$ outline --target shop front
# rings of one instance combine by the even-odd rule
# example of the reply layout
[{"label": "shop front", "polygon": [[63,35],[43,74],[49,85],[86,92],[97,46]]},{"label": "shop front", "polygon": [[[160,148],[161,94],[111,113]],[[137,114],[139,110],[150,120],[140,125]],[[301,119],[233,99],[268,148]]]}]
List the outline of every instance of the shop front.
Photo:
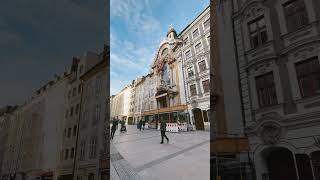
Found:
[{"label": "shop front", "polygon": [[162,119],[167,123],[186,123],[190,122],[190,120],[188,112],[185,110],[187,110],[187,106],[183,105],[179,105],[181,106],[177,106],[165,108],[161,108],[156,110],[148,111],[143,113],[142,119],[146,121],[146,124],[148,124],[148,128],[155,129],[157,129],[161,119]]}]

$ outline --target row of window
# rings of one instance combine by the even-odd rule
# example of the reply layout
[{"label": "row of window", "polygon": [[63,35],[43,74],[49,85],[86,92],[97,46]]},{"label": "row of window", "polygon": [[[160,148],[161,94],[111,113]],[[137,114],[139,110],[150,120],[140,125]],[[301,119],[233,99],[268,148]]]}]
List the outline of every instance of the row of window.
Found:
[{"label": "row of window", "polygon": [[96,77],[95,82],[91,81],[87,84],[86,91],[86,98],[89,98],[90,95],[97,95],[95,96],[99,95],[100,92],[102,92],[103,79],[102,77],[104,76],[100,75]]},{"label": "row of window", "polygon": [[[288,32],[293,32],[303,27],[309,23],[307,11],[304,1],[305,0],[291,0],[284,4],[283,7]],[[252,48],[256,48],[262,45],[266,42],[268,41],[268,36],[265,18],[264,16],[261,16],[248,23],[248,27],[250,38],[251,46]]]},{"label": "row of window", "polygon": [[[208,30],[210,27],[210,18],[207,18],[203,23],[203,28],[204,30]],[[197,28],[193,30],[192,33],[192,38],[194,39],[198,37],[199,37],[200,34],[199,29],[200,28]],[[188,44],[189,42],[189,36],[186,36],[183,41],[184,41],[184,45]]]},{"label": "row of window", "polygon": [[[92,112],[93,112],[92,115],[92,125],[94,125],[95,126],[100,119],[101,109],[100,105],[97,105],[92,107],[94,108]],[[90,115],[88,110],[87,110],[83,112],[83,118],[81,120],[81,129],[85,129],[87,126],[87,122],[88,122],[90,118],[89,117]]]},{"label": "row of window", "polygon": [[[295,64],[296,74],[297,72],[297,78],[301,94],[303,98],[311,97],[320,94],[320,67],[318,57],[314,57],[309,59]],[[277,95],[275,86],[273,72],[270,72],[259,76],[255,77],[256,84],[256,88],[258,97],[259,107],[261,108],[278,104]]]},{"label": "row of window", "polygon": [[[203,92],[204,93],[209,93],[210,91],[210,83],[208,79],[207,80],[201,81]],[[190,96],[196,96],[198,94],[196,85],[195,83],[190,85],[189,86],[189,90]]]},{"label": "row of window", "polygon": [[[197,42],[194,46],[195,54],[198,54],[203,51],[203,48],[202,41]],[[191,60],[192,56],[191,50],[190,49],[186,51],[185,50],[184,56],[185,54],[185,59],[187,60]],[[207,43],[209,47],[210,45],[210,35],[208,35],[207,38]]]},{"label": "row of window", "polygon": [[75,149],[73,148],[69,148],[71,149],[66,149],[61,151],[61,160],[62,160],[65,159],[63,160],[73,159],[75,154]]},{"label": "row of window", "polygon": [[[198,61],[198,66],[199,72],[203,72],[208,69],[208,67],[205,59]],[[195,75],[195,71],[193,66],[191,66],[187,68],[187,73],[188,77],[191,77]]]},{"label": "row of window", "polygon": [[71,133],[72,131],[72,136],[76,136],[77,132],[77,127],[75,124],[73,127],[73,131],[71,127],[67,129],[65,127],[63,136],[66,137],[70,138],[71,137]]},{"label": "row of window", "polygon": [[[92,159],[96,158],[97,154],[97,137],[95,136],[91,138],[89,146],[90,149],[89,154],[89,158]],[[86,142],[84,139],[82,142],[81,140],[80,147],[80,160],[85,160],[86,156]]]},{"label": "row of window", "polygon": [[[72,117],[73,115],[74,109],[73,105],[70,109],[70,113],[68,108],[66,111],[65,116],[66,119],[68,116]],[[80,106],[78,103],[75,108],[75,114],[78,114],[80,109],[79,110]]]},{"label": "row of window", "polygon": [[80,83],[77,88],[75,87],[73,87],[71,91],[70,89],[68,93],[68,98],[70,99],[72,97],[76,96],[76,95],[81,93],[82,86]]}]

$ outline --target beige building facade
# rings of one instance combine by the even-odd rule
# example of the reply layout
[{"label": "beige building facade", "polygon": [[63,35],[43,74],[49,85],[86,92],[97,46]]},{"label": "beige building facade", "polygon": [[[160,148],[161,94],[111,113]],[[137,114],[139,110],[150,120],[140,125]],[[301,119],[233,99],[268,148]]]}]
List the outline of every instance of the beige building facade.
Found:
[{"label": "beige building facade", "polygon": [[81,101],[81,113],[79,133],[77,137],[78,141],[77,146],[75,168],[75,174],[74,179],[81,180],[92,180],[97,179],[106,180],[109,168],[109,163],[108,159],[109,155],[109,148],[108,143],[109,131],[107,127],[109,123],[109,118],[106,113],[107,87],[108,60],[102,52],[99,57],[99,61],[90,69],[83,74],[82,74],[80,78],[84,88],[83,93],[84,95]]},{"label": "beige building facade", "polygon": [[[76,169],[75,164],[76,160],[75,157],[79,124],[81,113],[81,99],[89,97],[94,95],[92,91],[86,91],[86,94],[83,94],[83,84],[80,77],[95,65],[99,60],[99,55],[93,52],[88,51],[79,59],[74,57],[73,59],[69,75],[68,76],[68,84],[66,90],[66,97],[65,95],[66,102],[64,106],[65,108],[63,125],[62,146],[60,150],[59,176],[59,179],[72,179]],[[94,89],[95,84],[89,84],[90,86],[85,88]],[[86,112],[83,112],[82,116],[87,116]]]},{"label": "beige building facade", "polygon": [[[7,149],[2,167],[2,172],[6,179],[13,177],[17,179],[31,179],[37,177],[45,177],[49,179],[55,179],[57,174],[57,168],[59,161],[59,151],[61,144],[60,138],[63,115],[64,110],[63,106],[64,102],[64,93],[66,86],[66,74],[62,74],[61,76],[56,75],[55,78],[47,83],[35,92],[30,99],[16,109],[11,116],[12,123],[8,129],[9,132],[8,137]],[[48,153],[51,156],[47,157]]]}]

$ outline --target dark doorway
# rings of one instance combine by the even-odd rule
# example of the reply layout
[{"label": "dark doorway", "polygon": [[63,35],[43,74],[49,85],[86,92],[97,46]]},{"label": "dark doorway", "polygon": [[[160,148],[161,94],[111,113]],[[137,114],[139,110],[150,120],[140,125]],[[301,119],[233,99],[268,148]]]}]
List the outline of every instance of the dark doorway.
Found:
[{"label": "dark doorway", "polygon": [[133,125],[133,117],[129,117],[128,119],[128,123],[129,125]]},{"label": "dark doorway", "polygon": [[165,96],[158,99],[159,104],[159,108],[164,108],[168,107],[167,98],[167,96]]},{"label": "dark doorway", "polygon": [[296,162],[299,174],[299,179],[304,180],[313,180],[312,169],[309,156],[306,154],[297,154],[295,155],[296,159]]},{"label": "dark doorway", "polygon": [[288,149],[282,148],[278,148],[278,147],[271,150],[270,151],[267,156],[266,159],[269,175],[269,180],[296,180],[297,178],[296,173],[295,162],[294,164],[293,154]]},{"label": "dark doorway", "polygon": [[204,126],[203,117],[201,109],[197,108],[196,108],[192,110],[194,117],[195,122],[196,130],[204,130]]}]

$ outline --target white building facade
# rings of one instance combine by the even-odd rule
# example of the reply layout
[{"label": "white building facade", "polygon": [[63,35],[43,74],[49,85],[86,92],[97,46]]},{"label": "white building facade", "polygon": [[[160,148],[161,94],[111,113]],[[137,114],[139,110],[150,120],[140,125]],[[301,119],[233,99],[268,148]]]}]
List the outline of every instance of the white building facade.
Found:
[{"label": "white building facade", "polygon": [[245,1],[233,0],[233,21],[240,76],[242,100],[245,114],[245,131],[249,138],[251,152],[250,157],[254,162],[257,180],[272,179],[306,179],[314,180],[320,178],[320,147],[319,138],[320,132],[319,107],[320,45],[319,40],[320,36],[319,17],[320,2],[312,0],[287,0],[265,1],[249,0]]},{"label": "white building facade", "polygon": [[107,59],[100,54],[100,60],[84,73],[80,77],[84,88],[83,92],[84,96],[81,100],[81,111],[82,115],[80,118],[80,125],[77,144],[75,168],[75,174],[74,179],[80,180],[89,179],[87,180],[102,179],[106,179],[107,171],[109,168],[109,163],[108,159],[109,155],[109,147],[108,142],[109,138],[109,130],[107,127],[109,124],[109,117],[107,117],[106,109],[107,92],[108,70],[107,72],[108,63]]},{"label": "white building facade", "polygon": [[181,65],[181,72],[184,73],[180,75],[184,77],[184,87],[186,101],[188,106],[188,110],[191,118],[191,124],[193,124],[197,130],[209,130],[210,128],[209,116],[210,104],[210,7],[208,7],[179,34],[178,37],[183,40],[183,44],[178,47],[177,54],[178,60]]}]

